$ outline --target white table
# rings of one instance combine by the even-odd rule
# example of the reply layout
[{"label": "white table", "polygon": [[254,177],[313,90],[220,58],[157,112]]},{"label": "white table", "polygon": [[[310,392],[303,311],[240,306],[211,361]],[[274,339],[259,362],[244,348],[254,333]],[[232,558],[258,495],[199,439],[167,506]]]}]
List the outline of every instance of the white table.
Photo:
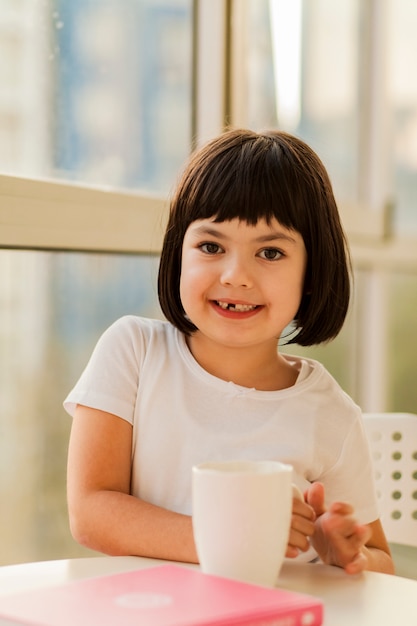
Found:
[{"label": "white table", "polygon": [[[369,572],[353,577],[348,576],[340,569],[319,564],[305,564],[286,561],[281,571],[277,586],[288,589],[318,596],[323,600],[325,608],[324,626],[392,626],[396,624],[403,626],[417,626],[417,581],[399,577]],[[95,557],[88,558],[42,562],[0,567],[0,596],[31,589],[37,589],[61,584],[79,579],[154,566],[164,562],[151,559],[132,557]]]}]

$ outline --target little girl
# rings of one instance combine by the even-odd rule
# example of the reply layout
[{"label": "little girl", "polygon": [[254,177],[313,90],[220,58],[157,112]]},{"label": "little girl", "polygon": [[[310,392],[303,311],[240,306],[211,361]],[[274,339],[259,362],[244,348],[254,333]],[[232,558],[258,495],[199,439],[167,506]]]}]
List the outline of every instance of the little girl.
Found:
[{"label": "little girl", "polygon": [[294,499],[287,558],[314,550],[325,563],[337,565],[352,575],[366,569],[393,572],[393,565],[378,513],[371,463],[360,410],[318,361],[278,353],[278,340],[294,330],[289,342],[307,346],[329,341],[338,334],[344,322],[350,297],[349,257],[328,175],[316,154],[301,140],[279,131],[258,133],[247,130],[228,130],[192,156],[173,198],[161,256],[158,284],[159,301],[167,322],[127,316],[114,323],[101,337],[82,376],[64,403],[73,420],[68,461],[68,502],[72,534],[81,544],[112,555],[137,555],[197,563],[191,520],[191,466],[204,461],[245,459],[278,460],[294,465],[294,480],[304,493],[305,501]]}]

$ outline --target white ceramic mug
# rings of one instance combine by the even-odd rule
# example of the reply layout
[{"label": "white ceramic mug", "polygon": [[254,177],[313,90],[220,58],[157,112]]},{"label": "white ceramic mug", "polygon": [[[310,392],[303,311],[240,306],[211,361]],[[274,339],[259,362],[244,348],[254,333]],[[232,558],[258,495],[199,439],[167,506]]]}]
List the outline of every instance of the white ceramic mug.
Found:
[{"label": "white ceramic mug", "polygon": [[268,586],[274,586],[284,559],[289,536],[293,496],[292,466],[272,461],[231,461],[227,462],[209,462],[194,466],[192,472],[193,528],[197,551],[203,572]]}]

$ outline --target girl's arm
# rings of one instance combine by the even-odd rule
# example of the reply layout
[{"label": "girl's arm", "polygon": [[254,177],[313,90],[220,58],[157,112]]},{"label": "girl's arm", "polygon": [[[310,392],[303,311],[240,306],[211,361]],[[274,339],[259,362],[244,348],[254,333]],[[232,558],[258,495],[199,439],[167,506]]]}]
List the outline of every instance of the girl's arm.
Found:
[{"label": "girl's arm", "polygon": [[134,555],[190,562],[198,562],[193,537],[191,517],[179,514],[148,503],[130,495],[132,435],[132,426],[124,420],[106,412],[78,405],[74,415],[68,454],[67,491],[70,525],[73,536],[79,543],[92,549],[112,555]]}]

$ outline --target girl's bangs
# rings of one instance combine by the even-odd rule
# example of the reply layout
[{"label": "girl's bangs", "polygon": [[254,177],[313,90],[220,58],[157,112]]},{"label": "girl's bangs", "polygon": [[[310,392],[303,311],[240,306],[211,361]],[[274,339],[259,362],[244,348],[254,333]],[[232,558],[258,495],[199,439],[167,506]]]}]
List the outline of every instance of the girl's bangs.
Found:
[{"label": "girl's bangs", "polygon": [[297,217],[301,217],[299,207],[300,203],[295,194],[291,194],[284,176],[280,176],[265,164],[250,168],[235,167],[229,163],[227,172],[221,177],[214,178],[201,181],[200,191],[195,199],[193,210],[195,214],[192,219],[212,219],[216,222],[228,221],[238,219],[254,226],[260,220],[265,220],[268,224],[275,218],[282,226],[295,230],[300,230]]}]

